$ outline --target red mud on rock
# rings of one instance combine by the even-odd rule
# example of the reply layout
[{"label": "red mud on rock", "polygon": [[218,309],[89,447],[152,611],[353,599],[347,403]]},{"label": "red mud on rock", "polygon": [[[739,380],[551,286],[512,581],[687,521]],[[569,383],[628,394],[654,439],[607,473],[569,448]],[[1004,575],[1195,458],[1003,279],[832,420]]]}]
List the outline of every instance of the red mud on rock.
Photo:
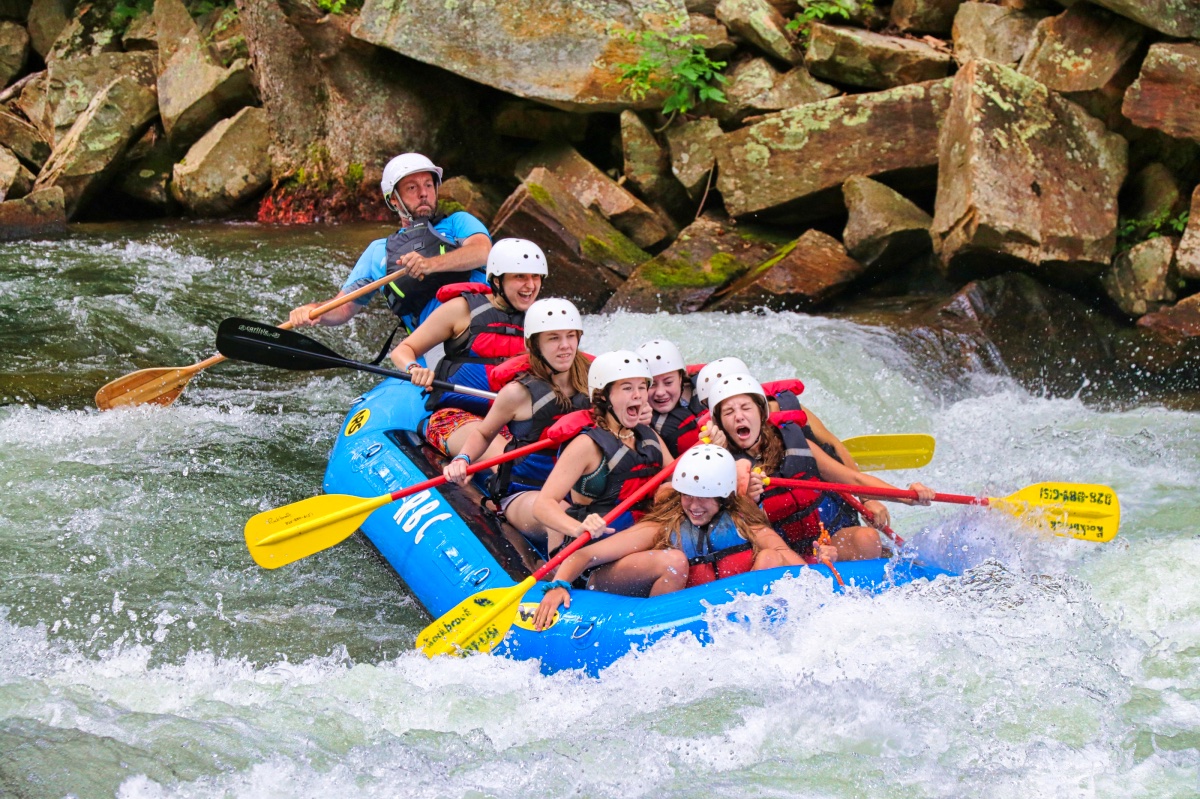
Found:
[{"label": "red mud on rock", "polygon": [[260,203],[256,217],[259,223],[291,225],[320,224],[335,224],[355,222],[380,222],[393,221],[396,215],[387,208],[376,189],[368,191],[361,189],[351,190],[339,185],[332,188],[325,188],[314,186],[277,186],[269,191]]}]

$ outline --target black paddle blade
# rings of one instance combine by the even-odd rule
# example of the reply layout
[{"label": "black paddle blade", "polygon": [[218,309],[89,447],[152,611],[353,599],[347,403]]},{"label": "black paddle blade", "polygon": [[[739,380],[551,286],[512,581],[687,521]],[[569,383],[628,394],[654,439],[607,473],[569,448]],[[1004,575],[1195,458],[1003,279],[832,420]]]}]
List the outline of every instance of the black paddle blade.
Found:
[{"label": "black paddle blade", "polygon": [[306,371],[358,365],[305,335],[260,322],[235,317],[224,320],[218,328],[216,344],[218,351],[227,358],[296,371]]}]

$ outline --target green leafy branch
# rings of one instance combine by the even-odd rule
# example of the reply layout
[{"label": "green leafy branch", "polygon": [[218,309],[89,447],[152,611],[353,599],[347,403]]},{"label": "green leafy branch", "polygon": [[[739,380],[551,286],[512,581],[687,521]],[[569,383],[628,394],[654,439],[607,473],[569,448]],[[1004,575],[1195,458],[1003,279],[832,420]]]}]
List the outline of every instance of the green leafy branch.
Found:
[{"label": "green leafy branch", "polygon": [[874,9],[873,0],[802,0],[802,7],[799,13],[786,26],[788,30],[795,32],[803,39],[807,38],[812,22],[832,18],[850,19],[854,13],[860,10],[868,12]]},{"label": "green leafy branch", "polygon": [[1139,218],[1120,218],[1117,228],[1117,251],[1122,252],[1141,242],[1167,235],[1182,235],[1189,220],[1189,211],[1185,210],[1173,216],[1168,209],[1153,217]]},{"label": "green leafy branch", "polygon": [[670,21],[667,32],[652,30],[625,33],[627,40],[641,48],[642,54],[637,62],[618,64],[627,95],[636,102],[643,99],[652,92],[666,91],[661,113],[668,116],[668,124],[678,114],[686,114],[705,101],[724,103],[726,99],[720,86],[728,81],[720,72],[727,64],[723,61],[712,61],[699,43],[708,38],[701,34],[695,34],[682,30],[688,23],[686,16]]}]

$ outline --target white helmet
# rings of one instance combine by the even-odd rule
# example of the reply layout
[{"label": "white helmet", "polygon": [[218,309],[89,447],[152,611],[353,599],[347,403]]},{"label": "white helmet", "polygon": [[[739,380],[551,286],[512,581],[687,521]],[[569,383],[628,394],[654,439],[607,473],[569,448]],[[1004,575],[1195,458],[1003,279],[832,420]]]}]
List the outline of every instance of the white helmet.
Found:
[{"label": "white helmet", "polygon": [[706,364],[697,375],[695,381],[696,394],[702,403],[709,404],[709,396],[713,386],[719,378],[734,374],[750,374],[749,370],[745,363],[736,357],[723,357]]},{"label": "white helmet", "polygon": [[560,330],[576,330],[582,332],[582,323],[580,314],[575,305],[568,300],[559,298],[548,298],[536,300],[524,314],[524,334],[527,341],[540,332]]},{"label": "white helmet", "polygon": [[648,381],[653,380],[649,368],[637,354],[628,350],[618,350],[602,354],[595,358],[589,367],[588,382],[589,391],[603,389],[612,383],[622,379],[641,377]]},{"label": "white helmet", "polygon": [[441,168],[434,165],[430,159],[420,153],[404,153],[393,158],[387,163],[384,169],[381,184],[381,188],[386,201],[391,207],[391,196],[397,184],[406,176],[421,172],[432,172],[435,177],[435,184],[440,187],[442,180],[443,172]]},{"label": "white helmet", "polygon": [[699,444],[688,449],[677,460],[672,478],[672,487],[679,493],[694,497],[726,498],[737,490],[737,471],[734,457],[723,448],[710,444]]},{"label": "white helmet", "polygon": [[677,347],[670,340],[656,339],[642,345],[637,349],[637,353],[648,365],[652,374],[656,376],[685,369],[684,361]]},{"label": "white helmet", "polygon": [[760,396],[765,404],[766,396],[761,384],[748,374],[731,374],[716,380],[709,393],[709,406],[715,418],[720,403],[725,399],[742,394],[755,395]]},{"label": "white helmet", "polygon": [[546,257],[540,247],[532,241],[518,238],[505,238],[494,243],[488,256],[485,275],[490,279],[505,274],[533,274],[545,277],[548,273]]}]

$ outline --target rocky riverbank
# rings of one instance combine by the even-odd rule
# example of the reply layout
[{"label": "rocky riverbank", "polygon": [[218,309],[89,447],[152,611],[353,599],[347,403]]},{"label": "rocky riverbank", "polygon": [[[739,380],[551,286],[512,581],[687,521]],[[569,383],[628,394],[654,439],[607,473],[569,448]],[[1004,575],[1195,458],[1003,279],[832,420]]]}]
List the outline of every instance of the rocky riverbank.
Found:
[{"label": "rocky riverbank", "polygon": [[2,0],[0,13],[0,239],[49,234],[81,220],[165,216],[252,218],[286,224],[389,218],[377,190],[381,164],[400,150],[421,150],[448,168],[443,202],[473,211],[499,236],[524,236],[540,242],[553,264],[548,290],[574,297],[589,310],[819,310],[918,294],[928,307],[889,319],[923,345],[989,363],[1057,394],[1100,382],[1200,390],[1200,5],[1186,0],[1063,2],[1048,0],[896,0],[890,7],[859,0],[516,0],[507,3],[373,0],[95,0]]}]

